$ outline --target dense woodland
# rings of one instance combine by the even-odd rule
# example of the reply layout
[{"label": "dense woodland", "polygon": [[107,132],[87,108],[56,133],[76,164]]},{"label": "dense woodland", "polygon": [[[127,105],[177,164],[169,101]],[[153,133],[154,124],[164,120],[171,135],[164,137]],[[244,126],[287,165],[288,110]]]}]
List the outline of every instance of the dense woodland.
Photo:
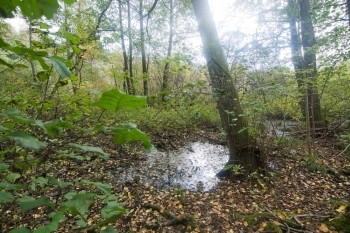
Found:
[{"label": "dense woodland", "polygon": [[[0,0],[0,232],[21,233],[76,232],[288,232],[350,233],[350,0],[234,0],[225,2],[202,0],[11,0]],[[176,183],[174,177],[184,177],[188,180],[194,179],[196,172],[209,173],[210,161],[202,167],[196,167],[193,161],[188,162],[186,171],[180,166],[182,151],[197,153],[193,145],[204,145],[203,150],[214,147],[207,155],[215,162],[223,153],[225,160],[210,180],[221,178],[209,189],[204,179],[188,187]],[[199,162],[208,161],[201,155]],[[157,167],[163,161],[164,167]]]}]

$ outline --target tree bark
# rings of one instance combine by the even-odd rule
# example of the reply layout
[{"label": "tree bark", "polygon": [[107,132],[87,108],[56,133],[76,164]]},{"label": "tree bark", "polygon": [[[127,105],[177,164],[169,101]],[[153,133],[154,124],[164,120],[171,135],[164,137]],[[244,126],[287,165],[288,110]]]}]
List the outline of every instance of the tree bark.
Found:
[{"label": "tree bark", "polygon": [[122,12],[122,5],[121,0],[118,0],[119,21],[120,27],[119,26],[121,42],[122,47],[123,59],[123,69],[124,81],[125,85],[124,86],[125,92],[129,93],[133,92],[131,90],[131,85],[129,77],[128,60],[125,43],[124,31],[123,27]]},{"label": "tree bark", "polygon": [[298,87],[300,94],[300,99],[299,104],[304,118],[306,118],[306,113],[305,90],[303,76],[303,62],[302,49],[300,39],[300,35],[298,31],[297,25],[296,14],[298,12],[296,8],[295,0],[287,0],[288,4],[288,20],[290,28],[290,40],[292,60],[293,66],[295,71],[295,75]]},{"label": "tree bark", "polygon": [[130,88],[130,94],[136,95],[135,94],[135,90],[133,78],[133,54],[132,41],[131,24],[131,19],[130,2],[129,0],[127,1],[128,15],[128,28],[129,46],[129,70]]},{"label": "tree bark", "polygon": [[347,8],[348,18],[349,28],[350,26],[350,0],[347,0],[346,4]]},{"label": "tree bark", "polygon": [[165,102],[167,94],[168,94],[169,83],[170,71],[170,58],[172,53],[172,49],[174,33],[174,11],[173,0],[170,0],[170,4],[169,21],[169,34],[168,45],[167,56],[165,65],[164,69],[162,87],[162,101]]},{"label": "tree bark", "polygon": [[143,17],[144,19],[143,10],[143,0],[140,0],[139,12],[140,28],[140,33],[141,47],[141,51],[142,69],[143,87],[143,95],[146,96],[148,95],[148,73],[146,57],[145,48],[145,37],[144,26],[144,22]]},{"label": "tree bark", "polygon": [[[228,65],[223,52],[213,18],[207,0],[191,0],[198,24],[205,56],[213,89],[213,95],[216,100],[223,128],[227,134],[227,138],[230,155],[229,164],[241,165],[245,173],[248,173],[263,165],[255,140],[247,131],[248,124],[244,117],[244,113],[239,101],[238,94],[233,84],[232,78],[228,70]],[[222,171],[218,175],[226,176],[227,172]]]},{"label": "tree bark", "polygon": [[301,34],[304,56],[304,73],[306,77],[305,81],[307,90],[308,105],[310,116],[310,122],[319,126],[324,124],[323,119],[321,112],[320,100],[317,89],[317,76],[316,57],[316,53],[314,50],[316,42],[313,24],[311,18],[310,8],[310,4],[309,0],[299,0],[300,15],[301,23]]}]

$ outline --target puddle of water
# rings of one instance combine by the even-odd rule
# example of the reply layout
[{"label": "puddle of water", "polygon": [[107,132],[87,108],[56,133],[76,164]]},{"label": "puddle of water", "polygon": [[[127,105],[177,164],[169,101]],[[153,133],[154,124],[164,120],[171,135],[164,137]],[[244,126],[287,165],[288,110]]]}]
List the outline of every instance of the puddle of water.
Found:
[{"label": "puddle of water", "polygon": [[215,145],[207,143],[195,142],[177,151],[164,152],[154,151],[147,155],[147,159],[144,161],[138,161],[132,164],[128,168],[122,169],[116,172],[116,177],[125,182],[132,182],[136,178],[143,184],[149,184],[161,189],[173,187],[179,187],[190,190],[200,190],[207,191],[214,187],[220,180],[215,176],[223,167],[228,160],[229,154],[227,147],[219,145]]},{"label": "puddle of water", "polygon": [[279,136],[289,137],[291,132],[292,131],[296,129],[298,125],[298,122],[289,120],[284,120],[286,121],[280,120],[272,120],[267,123],[267,127],[268,132],[270,135]]}]

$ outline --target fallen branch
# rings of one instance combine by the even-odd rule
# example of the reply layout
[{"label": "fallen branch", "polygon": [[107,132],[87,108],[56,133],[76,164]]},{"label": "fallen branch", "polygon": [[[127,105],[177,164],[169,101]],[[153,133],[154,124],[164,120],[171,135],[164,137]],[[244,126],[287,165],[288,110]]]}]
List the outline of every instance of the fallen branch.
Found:
[{"label": "fallen branch", "polygon": [[170,220],[170,221],[167,222],[163,224],[160,224],[160,226],[170,226],[177,225],[190,226],[194,225],[195,220],[193,216],[194,215],[186,214],[177,216],[172,213],[169,211],[162,209],[161,206],[154,204],[146,204],[142,207],[154,210],[159,212],[161,215]]},{"label": "fallen branch", "polygon": [[347,151],[350,146],[350,144],[348,144],[344,150],[335,156],[337,157],[341,155]]}]

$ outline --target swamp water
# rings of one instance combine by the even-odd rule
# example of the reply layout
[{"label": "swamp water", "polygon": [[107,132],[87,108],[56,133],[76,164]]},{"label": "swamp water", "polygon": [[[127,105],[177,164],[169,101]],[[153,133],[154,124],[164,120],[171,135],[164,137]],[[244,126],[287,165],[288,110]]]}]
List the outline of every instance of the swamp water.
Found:
[{"label": "swamp water", "polygon": [[137,161],[133,163],[128,167],[116,171],[116,177],[126,182],[133,182],[136,180],[144,185],[148,184],[156,187],[160,189],[175,187],[196,191],[199,190],[207,191],[214,187],[219,181],[216,175],[224,166],[229,157],[229,153],[227,147],[219,145],[215,145],[208,143],[194,142],[177,151],[161,152],[156,150],[146,155],[146,160],[142,161]]},{"label": "swamp water", "polygon": [[[216,175],[224,166],[227,162],[229,157],[229,152],[227,147],[220,145],[216,145],[208,143],[194,142],[178,150],[165,152],[155,150],[146,155],[146,159],[134,161],[127,167],[119,168],[115,173],[116,177],[125,183],[139,182],[144,185],[151,185],[159,189],[174,188],[180,188],[195,191],[207,191],[211,189],[220,181]],[[290,132],[296,129],[297,123],[293,121],[270,121],[266,128],[267,132],[270,136],[290,137]],[[272,169],[278,169],[272,162],[268,162],[268,166]]]}]

